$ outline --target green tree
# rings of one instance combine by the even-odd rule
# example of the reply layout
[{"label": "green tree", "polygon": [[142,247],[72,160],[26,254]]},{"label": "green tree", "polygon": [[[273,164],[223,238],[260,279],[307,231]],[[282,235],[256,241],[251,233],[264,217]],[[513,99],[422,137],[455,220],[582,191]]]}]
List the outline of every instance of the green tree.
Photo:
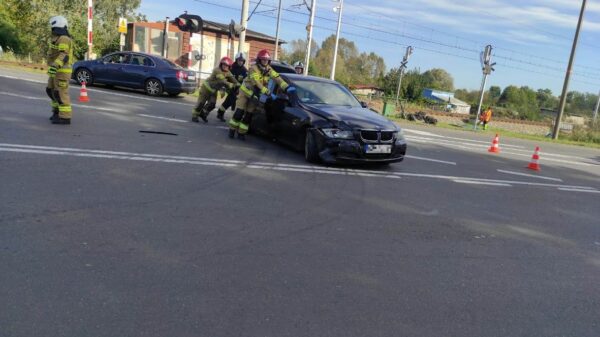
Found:
[{"label": "green tree", "polygon": [[[87,49],[87,2],[78,0],[33,0],[29,1],[15,0],[3,0],[2,10],[4,14],[0,28],[0,36],[10,28],[3,28],[13,26],[18,30],[17,38],[19,42],[19,49],[22,54],[30,53],[35,60],[39,61],[45,59],[50,37],[50,31],[48,23],[50,17],[56,15],[64,15],[69,22],[69,31],[73,38],[75,58],[82,59]],[[99,54],[118,49],[118,43],[119,35],[116,29],[119,16],[127,17],[131,22],[141,18],[141,14],[136,14],[135,10],[139,7],[141,0],[103,0],[94,2],[94,51]]]},{"label": "green tree", "polygon": [[427,86],[432,89],[447,91],[453,91],[454,89],[453,78],[446,70],[438,68],[434,68],[427,71],[423,74],[424,80]]}]

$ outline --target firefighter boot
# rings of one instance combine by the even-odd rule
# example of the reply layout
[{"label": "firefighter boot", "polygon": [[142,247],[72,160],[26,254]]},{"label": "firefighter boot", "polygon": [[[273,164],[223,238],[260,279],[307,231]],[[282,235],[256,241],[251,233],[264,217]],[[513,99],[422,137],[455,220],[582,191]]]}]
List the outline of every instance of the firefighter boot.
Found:
[{"label": "firefighter boot", "polygon": [[234,138],[236,131],[235,129],[229,129],[228,137],[232,139]]},{"label": "firefighter boot", "polygon": [[240,140],[246,141],[244,140],[246,139],[244,134],[238,133],[237,138]]},{"label": "firefighter boot", "polygon": [[218,111],[217,118],[218,119],[222,122],[225,122],[226,121],[224,117],[225,112],[226,111],[221,108],[223,107],[220,107]]},{"label": "firefighter boot", "polygon": [[58,117],[52,120],[52,124],[65,125],[69,125],[71,124],[71,120],[70,119],[60,118]]},{"label": "firefighter boot", "polygon": [[199,123],[199,120],[197,116],[193,116],[191,121],[195,123]]}]

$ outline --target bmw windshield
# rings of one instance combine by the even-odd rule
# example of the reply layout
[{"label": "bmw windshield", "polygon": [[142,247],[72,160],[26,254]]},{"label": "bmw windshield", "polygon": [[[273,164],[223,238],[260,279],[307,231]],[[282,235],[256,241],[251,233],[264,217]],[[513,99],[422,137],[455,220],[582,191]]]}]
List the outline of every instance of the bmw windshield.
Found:
[{"label": "bmw windshield", "polygon": [[297,96],[302,103],[310,105],[331,105],[336,106],[361,107],[360,102],[343,86],[337,83],[313,81],[312,80],[294,80],[294,84],[297,89]]}]

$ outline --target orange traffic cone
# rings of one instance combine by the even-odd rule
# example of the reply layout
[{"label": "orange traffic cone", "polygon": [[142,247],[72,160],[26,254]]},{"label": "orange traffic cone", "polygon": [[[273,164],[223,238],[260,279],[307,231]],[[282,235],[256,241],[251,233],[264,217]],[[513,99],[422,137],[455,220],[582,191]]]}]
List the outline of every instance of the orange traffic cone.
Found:
[{"label": "orange traffic cone", "polygon": [[529,169],[537,171],[540,171],[540,167],[538,163],[539,157],[539,153],[540,149],[539,146],[537,146],[533,155],[532,154],[532,159],[528,166],[526,167]]},{"label": "orange traffic cone", "polygon": [[488,150],[488,152],[493,153],[498,153],[500,152],[499,145],[499,136],[497,133],[494,139],[493,139],[491,147]]},{"label": "orange traffic cone", "polygon": [[82,82],[81,85],[79,100],[81,102],[89,102],[89,98],[87,92],[86,86],[86,82]]}]

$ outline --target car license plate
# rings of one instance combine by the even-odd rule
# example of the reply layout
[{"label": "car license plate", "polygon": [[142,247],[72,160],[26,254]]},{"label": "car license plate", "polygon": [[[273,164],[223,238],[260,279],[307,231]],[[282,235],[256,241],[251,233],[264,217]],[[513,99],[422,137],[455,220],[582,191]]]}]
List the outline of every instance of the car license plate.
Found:
[{"label": "car license plate", "polygon": [[196,76],[194,75],[189,75],[188,78],[189,81],[194,81],[196,80]]},{"label": "car license plate", "polygon": [[391,153],[392,149],[392,145],[384,145],[376,144],[378,145],[370,144],[366,144],[365,147],[365,153],[372,154],[387,154]]}]

